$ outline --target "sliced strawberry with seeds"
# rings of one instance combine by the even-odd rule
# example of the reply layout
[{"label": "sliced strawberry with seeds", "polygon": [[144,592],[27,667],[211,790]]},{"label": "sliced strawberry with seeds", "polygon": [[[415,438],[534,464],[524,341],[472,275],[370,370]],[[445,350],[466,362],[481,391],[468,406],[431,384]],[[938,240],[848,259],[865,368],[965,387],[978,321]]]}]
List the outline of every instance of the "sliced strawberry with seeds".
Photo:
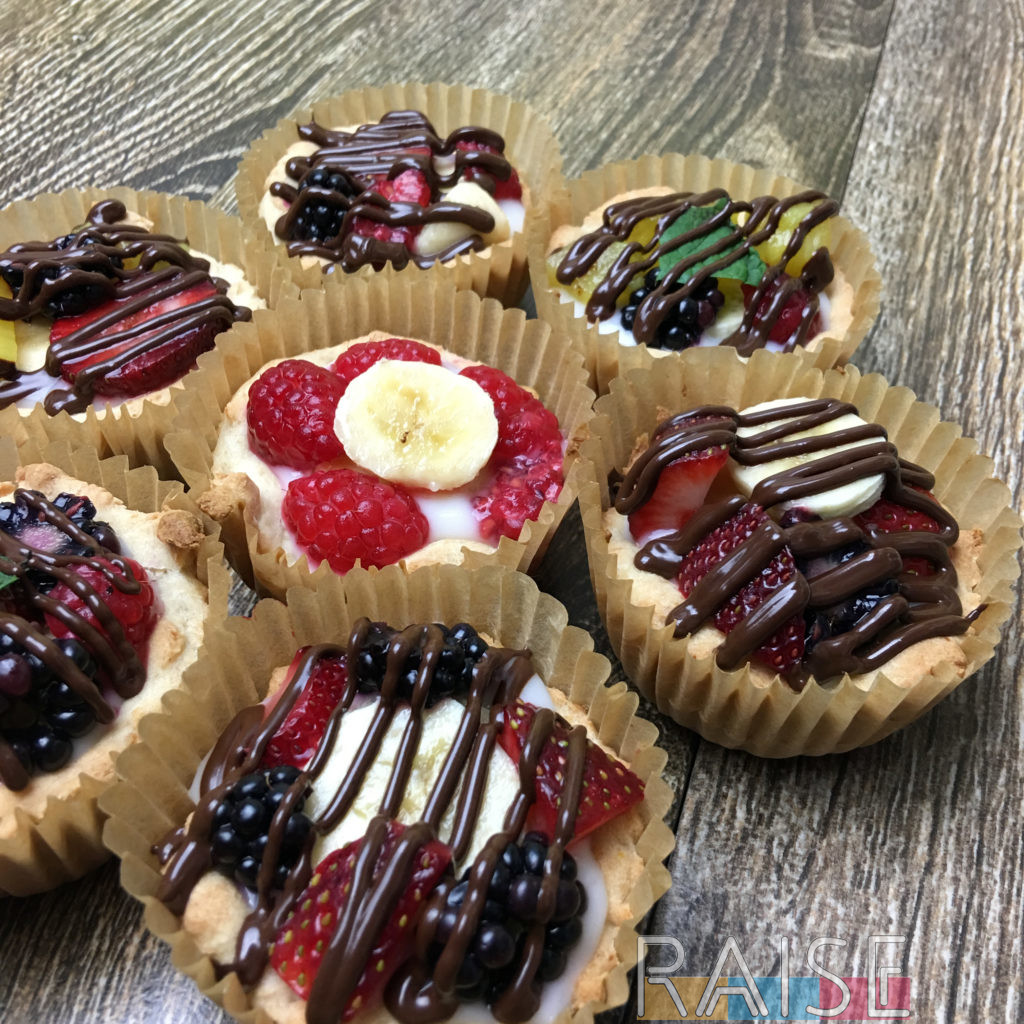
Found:
[{"label": "sliced strawberry with seeds", "polygon": [[382,340],[358,343],[349,347],[339,355],[331,369],[341,382],[341,395],[346,390],[351,381],[382,359],[386,359],[413,362],[419,361],[434,365],[441,365],[441,357],[439,351],[427,345],[410,339],[396,338],[390,338]]},{"label": "sliced strawberry with seeds", "polygon": [[[934,519],[923,512],[904,506],[885,498],[882,498],[864,512],[854,516],[854,522],[868,533],[892,534],[910,532],[920,532],[937,533],[941,532],[941,525]],[[903,560],[903,572],[923,577],[932,576],[936,571],[932,563],[926,558],[918,556],[905,556]],[[920,491],[933,497],[930,492]]]},{"label": "sliced strawberry with seeds", "polygon": [[[684,598],[688,597],[699,582],[721,561],[743,544],[768,517],[762,506],[748,502],[733,516],[709,534],[687,554],[681,566],[677,583]],[[727,634],[797,573],[795,563],[789,548],[783,548],[764,570],[717,610],[714,617],[715,626]],[[753,657],[783,675],[801,662],[805,643],[805,627],[802,615],[795,615],[755,651]]]},{"label": "sliced strawberry with seeds", "polygon": [[[366,837],[348,844],[323,859],[277,935],[270,953],[271,963],[286,983],[301,997],[308,1000],[323,959],[350,897],[356,860]],[[412,868],[404,888],[384,927],[375,937],[371,953],[363,966],[360,978],[344,1006],[334,1008],[339,1021],[346,1022],[379,1003],[383,991],[394,972],[412,952],[416,928],[428,895],[435,887],[451,860],[450,848],[433,839],[419,847],[412,860]],[[372,873],[371,891],[379,882],[395,855],[406,826],[393,821],[387,823],[387,834]],[[364,905],[354,919],[356,930],[365,922]]]},{"label": "sliced strawberry with seeds", "polygon": [[[307,766],[323,736],[328,720],[344,694],[347,672],[344,660],[339,658],[321,658],[316,663],[303,690],[266,748],[261,766],[268,769],[282,765],[292,765],[302,770]],[[288,684],[306,651],[300,650],[295,656],[284,685]]]},{"label": "sliced strawberry with seeds", "polygon": [[[410,169],[403,172],[393,179],[382,179],[374,185],[372,190],[392,204],[397,203],[413,204],[426,207],[430,202],[431,197],[429,185],[425,176],[421,171]],[[354,234],[366,237],[372,237],[384,242],[401,244],[411,251],[414,240],[419,230],[419,226],[403,226],[393,227],[365,216],[353,218],[352,230]]]},{"label": "sliced strawberry with seeds", "polygon": [[679,530],[702,507],[711,485],[728,458],[728,450],[724,447],[715,447],[691,453],[669,464],[660,473],[654,491],[645,503],[631,513],[628,518],[630,531],[637,544],[642,545],[654,537]]},{"label": "sliced strawberry with seeds", "polygon": [[[581,793],[573,835],[574,843],[643,800],[644,784],[636,774],[588,739]],[[535,801],[531,809],[528,826],[551,837],[555,835],[567,764],[567,753],[572,726],[557,715],[554,728],[543,748],[537,765]],[[521,760],[538,707],[517,699],[513,704],[499,709],[495,717],[499,729],[498,738],[502,747],[517,764]]]},{"label": "sliced strawberry with seeds", "polygon": [[[177,313],[183,328],[160,344],[97,376],[92,386],[95,394],[133,396],[162,388],[183,376],[193,365],[199,355],[213,347],[216,334],[230,324],[232,315],[226,310],[223,318],[206,319],[200,324],[190,326],[184,322],[192,315],[194,306],[220,294],[212,282],[206,281],[154,301],[134,311],[121,313],[129,304],[138,302],[138,296],[107,301],[77,316],[56,318],[50,332],[51,345],[112,315],[116,317],[115,322],[96,333],[95,340],[110,338],[110,343],[87,355],[64,360],[61,366],[62,378],[74,384],[78,375],[100,363],[111,361],[166,330],[168,319],[172,324]],[[163,324],[125,338],[117,337],[122,332],[157,319]]]},{"label": "sliced strawberry with seeds", "polygon": [[[767,340],[786,345],[795,337],[810,306],[811,295],[805,290],[800,288],[790,294],[778,314],[770,324]],[[782,274],[768,289],[759,304],[754,320],[755,327],[761,328],[768,317],[778,291],[788,279],[788,275]],[[822,319],[819,309],[811,317],[806,331],[803,337],[806,341],[822,331]],[[741,285],[745,303],[748,307],[756,291],[755,287],[748,285]]]}]

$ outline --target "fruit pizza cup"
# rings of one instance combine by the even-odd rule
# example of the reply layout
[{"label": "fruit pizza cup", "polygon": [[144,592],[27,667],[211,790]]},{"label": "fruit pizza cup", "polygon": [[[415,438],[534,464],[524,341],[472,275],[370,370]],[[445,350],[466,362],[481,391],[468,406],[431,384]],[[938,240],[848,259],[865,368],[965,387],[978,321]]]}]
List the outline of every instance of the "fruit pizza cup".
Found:
[{"label": "fruit pizza cup", "polygon": [[916,719],[992,656],[1019,568],[1020,522],[1003,483],[990,478],[992,463],[935,410],[876,375],[862,377],[854,367],[821,372],[798,357],[756,352],[745,365],[725,351],[685,352],[624,376],[598,403],[591,438],[582,446],[581,501],[592,580],[611,641],[631,679],[662,711],[712,741],[771,757],[839,752],[874,742]]},{"label": "fruit pizza cup", "polygon": [[252,145],[240,164],[237,185],[239,207],[245,223],[275,242],[281,257],[302,287],[319,287],[325,276],[372,272],[426,274],[514,305],[526,289],[526,225],[537,217],[561,177],[559,148],[548,124],[527,106],[502,95],[458,85],[406,83],[354,91],[326,99],[279,122]]},{"label": "fruit pizza cup", "polygon": [[670,882],[662,863],[674,838],[662,819],[671,802],[654,727],[635,717],[636,699],[624,686],[605,687],[608,666],[585,633],[568,626],[566,611],[526,577],[502,567],[432,566],[409,576],[392,567],[289,592],[287,606],[264,600],[249,620],[235,620],[212,641],[186,682],[193,687],[186,727],[172,737],[163,715],[147,723],[147,743],[118,762],[122,782],[102,804],[111,816],[104,839],[122,858],[122,884],[147,906],[147,922],[203,991],[239,1020],[402,1020],[429,1005],[432,1019],[446,1019],[462,1005],[473,1020],[585,1020],[628,997],[627,970],[636,959],[635,927]]},{"label": "fruit pizza cup", "polygon": [[0,425],[7,436],[45,438],[59,430],[70,442],[92,444],[103,454],[127,454],[134,465],[152,464],[165,476],[173,470],[161,443],[170,418],[170,395],[201,353],[211,349],[234,323],[251,318],[252,312],[298,291],[266,245],[246,236],[240,221],[198,202],[152,192],[115,188],[63,192],[14,203],[0,212]]},{"label": "fruit pizza cup", "polygon": [[575,442],[590,415],[593,395],[585,385],[583,363],[559,331],[489,301],[424,278],[378,277],[355,281],[329,281],[322,291],[308,290],[257,324],[238,326],[231,341],[192,378],[178,401],[178,417],[167,446],[202,507],[222,524],[230,557],[241,574],[278,597],[292,584],[314,585],[332,572],[401,562],[408,570],[433,562],[492,563],[525,568],[538,556],[574,497]]},{"label": "fruit pizza cup", "polygon": [[768,172],[718,159],[668,154],[608,165],[586,173],[552,198],[541,219],[531,224],[528,242],[531,278],[538,311],[542,316],[566,306],[586,328],[579,333],[593,385],[602,394],[613,377],[667,352],[699,347],[728,347],[744,358],[763,346],[770,351],[798,351],[823,369],[847,361],[879,312],[880,281],[866,237],[837,212],[839,204],[825,195]]},{"label": "fruit pizza cup", "polygon": [[49,889],[96,867],[108,855],[100,840],[103,819],[96,800],[113,779],[113,758],[138,739],[138,721],[178,687],[183,670],[195,661],[209,622],[226,616],[229,579],[212,525],[184,495],[180,485],[160,482],[151,467],[128,471],[123,458],[99,459],[94,449],[55,441],[42,449],[30,440],[18,452],[7,438],[0,450],[0,704],[0,895],[24,895]]}]

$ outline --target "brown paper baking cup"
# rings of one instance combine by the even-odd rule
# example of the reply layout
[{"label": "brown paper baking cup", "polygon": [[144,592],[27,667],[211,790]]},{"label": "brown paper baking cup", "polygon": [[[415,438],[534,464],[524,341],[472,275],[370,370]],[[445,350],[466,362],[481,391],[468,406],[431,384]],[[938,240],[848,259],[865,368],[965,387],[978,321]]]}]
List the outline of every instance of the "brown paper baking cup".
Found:
[{"label": "brown paper baking cup", "polygon": [[557,419],[569,442],[565,463],[565,483],[557,502],[545,502],[536,521],[527,521],[517,541],[504,536],[491,552],[464,549],[464,564],[470,567],[494,561],[525,570],[540,554],[575,497],[576,440],[592,414],[593,393],[585,385],[586,374],[579,354],[543,320],[527,320],[521,310],[505,310],[496,302],[422,276],[377,275],[367,278],[328,281],[323,289],[304,291],[299,300],[285,299],[275,311],[235,327],[216,352],[204,355],[175,400],[177,414],[166,442],[177,468],[202,506],[221,522],[229,559],[242,576],[274,596],[282,596],[289,586],[315,585],[334,573],[325,562],[311,574],[305,556],[290,565],[281,548],[268,549],[259,536],[252,499],[223,499],[224,489],[212,477],[213,455],[224,409],[234,392],[269,361],[336,345],[376,330],[432,342],[463,357],[495,366],[535,391]]},{"label": "brown paper baking cup", "polygon": [[[615,197],[629,191],[660,186],[676,191],[700,192],[723,187],[733,198],[750,199],[765,195],[784,197],[804,191],[806,187],[769,171],[699,155],[664,154],[604,165],[568,182],[530,224],[527,239],[530,274],[538,315],[548,316],[560,305],[573,311],[573,302],[548,285],[546,261],[553,232],[566,225],[581,225],[589,212],[602,209]],[[832,243],[829,248],[835,266],[853,288],[852,316],[821,333],[798,352],[811,364],[823,369],[847,362],[877,317],[881,292],[881,282],[866,235],[840,215],[832,219]],[[592,385],[599,394],[607,393],[610,380],[629,369],[648,366],[657,357],[643,345],[626,346],[619,343],[616,335],[601,334],[581,317],[586,329],[573,340],[581,339]]]},{"label": "brown paper baking cup", "polygon": [[[269,306],[298,291],[287,273],[281,269],[270,245],[245,231],[240,220],[197,201],[162,193],[117,187],[108,189],[92,188],[45,194],[13,203],[0,211],[0,252],[16,242],[57,237],[85,221],[89,209],[98,201],[109,198],[121,200],[127,208],[153,221],[155,231],[186,240],[190,248],[243,268],[245,277]],[[92,445],[103,456],[125,453],[133,466],[154,465],[162,477],[173,474],[173,467],[161,444],[172,414],[168,390],[129,400],[112,412],[98,412],[91,408],[76,416],[63,413],[49,417],[38,404],[31,414],[21,414],[14,406],[0,411],[0,433],[21,440],[31,438],[40,443],[63,436],[72,444]]]},{"label": "brown paper baking cup", "polygon": [[635,716],[637,699],[624,684],[605,686],[610,664],[594,651],[590,635],[569,625],[565,608],[523,575],[498,566],[471,571],[452,566],[430,566],[410,576],[391,566],[376,574],[354,569],[344,580],[328,578],[316,593],[301,587],[289,592],[287,606],[271,600],[258,604],[251,620],[234,619],[207,644],[202,661],[185,675],[186,693],[177,695],[174,710],[186,715],[182,725],[167,712],[148,717],[139,728],[144,740],[118,760],[119,783],[103,797],[102,807],[109,815],[104,840],[121,859],[123,887],[145,905],[147,926],[171,947],[173,962],[194,980],[201,990],[241,1022],[267,1022],[268,1016],[253,1006],[234,973],[218,981],[213,963],[199,951],[177,917],[155,898],[161,870],[151,848],[170,830],[181,824],[193,806],[187,792],[198,765],[235,713],[265,696],[273,668],[290,663],[297,646],[344,638],[354,620],[362,615],[397,626],[434,621],[450,624],[466,620],[501,646],[530,649],[541,678],[588,711],[602,741],[628,762],[647,785],[635,832],[636,851],[643,863],[642,874],[624,899],[629,904],[617,929],[603,995],[557,1018],[561,1024],[590,1022],[598,1011],[623,1003],[629,995],[628,969],[636,962],[636,926],[671,882],[662,862],[675,845],[673,835],[663,820],[673,795],[661,776],[666,757],[655,744],[657,728]]},{"label": "brown paper baking cup", "polygon": [[[592,581],[612,645],[632,681],[664,713],[711,741],[766,757],[840,752],[871,744],[915,720],[993,656],[1001,625],[1010,614],[1012,586],[1019,573],[1020,517],[1011,507],[1008,487],[991,476],[993,465],[955,423],[941,421],[938,409],[921,402],[906,388],[889,386],[879,374],[863,376],[854,366],[823,372],[807,365],[799,356],[756,352],[745,366],[726,351],[707,349],[661,359],[653,370],[635,370],[612,384],[611,393],[598,400],[591,438],[581,447],[580,498]],[[966,663],[962,671],[940,659],[919,674],[895,681],[880,670],[819,685],[813,678],[799,694],[781,680],[749,665],[729,673],[718,668],[712,656],[693,653],[689,637],[678,639],[650,604],[639,604],[627,570],[610,551],[602,516],[609,505],[608,473],[625,468],[637,441],[657,424],[660,410],[681,411],[705,404],[728,404],[738,409],[767,400],[800,396],[837,398],[857,405],[862,418],[884,425],[903,458],[916,462],[936,474],[935,494],[958,521],[962,531],[981,531],[980,578],[972,589],[984,611],[965,635],[916,644],[908,654],[938,643],[948,653],[959,648]]]},{"label": "brown paper baking cup", "polygon": [[[409,83],[355,90],[317,102],[312,108],[302,108],[280,122],[253,143],[239,165],[236,187],[240,213],[245,224],[273,239],[258,209],[273,168],[288,148],[299,140],[296,127],[313,119],[322,126],[340,128],[376,122],[389,111],[412,109],[424,113],[442,138],[460,126],[477,125],[498,132],[506,141],[506,154],[524,184],[525,228],[501,244],[422,270],[410,264],[404,271],[397,271],[389,264],[381,273],[425,275],[512,305],[518,303],[527,288],[526,239],[528,225],[540,215],[550,193],[561,183],[561,158],[558,144],[547,121],[529,106],[502,94],[460,85]],[[284,243],[276,245],[281,260],[301,287],[320,287],[325,277],[319,264],[303,266],[301,260],[288,257]],[[361,268],[356,277],[374,273],[371,267]]]},{"label": "brown paper baking cup", "polygon": [[[134,740],[134,731],[112,748],[106,761],[95,756],[88,773],[70,767],[52,775],[35,776],[23,800],[6,819],[0,818],[0,895],[22,896],[47,890],[92,870],[110,855],[100,840],[104,817],[96,802],[114,778],[113,756]],[[130,508],[142,512],[179,510],[182,525],[195,532],[188,545],[174,548],[182,571],[198,579],[208,590],[207,629],[226,618],[230,578],[223,564],[223,552],[214,527],[185,495],[181,485],[160,481],[152,468],[129,470],[124,456],[100,460],[95,448],[58,441],[42,447],[29,440],[18,451],[9,437],[0,442],[0,480],[13,481],[17,467],[49,462],[77,480],[103,487]],[[48,780],[59,780],[63,791],[60,796],[51,795],[45,802],[32,796],[32,787]],[[145,562],[144,552],[136,555]]]}]

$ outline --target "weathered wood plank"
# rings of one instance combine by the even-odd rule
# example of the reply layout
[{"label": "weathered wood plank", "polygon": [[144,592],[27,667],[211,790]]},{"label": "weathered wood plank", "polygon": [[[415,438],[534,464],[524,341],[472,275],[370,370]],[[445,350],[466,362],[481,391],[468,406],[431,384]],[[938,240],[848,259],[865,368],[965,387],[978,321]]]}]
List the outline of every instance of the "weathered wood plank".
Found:
[{"label": "weathered wood plank", "polygon": [[[726,936],[735,935],[755,974],[778,971],[778,940],[789,937],[795,965],[815,936],[836,935],[851,944],[828,960],[838,974],[864,975],[869,934],[907,935],[898,965],[913,979],[914,1018],[931,1021],[1012,1021],[1020,1019],[1021,771],[1020,618],[1015,614],[997,661],[916,725],[873,748],[841,758],[771,765],[702,745],[683,810],[673,892],[659,907],[656,923],[682,928],[689,937],[687,974],[708,972]],[[1020,502],[1021,350],[1020,124],[1024,100],[1019,74],[1021,11],[975,3],[953,7],[904,3],[896,8],[845,194],[846,210],[871,236],[887,291],[880,322],[856,362],[911,387],[981,439]],[[761,885],[744,884],[744,874],[753,868]]]}]

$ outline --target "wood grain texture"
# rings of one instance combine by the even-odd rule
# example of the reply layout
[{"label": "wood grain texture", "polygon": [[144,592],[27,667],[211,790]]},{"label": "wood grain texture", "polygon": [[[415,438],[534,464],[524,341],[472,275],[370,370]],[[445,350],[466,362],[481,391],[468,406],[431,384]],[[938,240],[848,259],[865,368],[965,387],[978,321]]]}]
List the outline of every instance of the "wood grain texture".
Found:
[{"label": "wood grain texture", "polygon": [[[292,109],[346,88],[411,79],[462,81],[508,92],[545,112],[560,139],[568,173],[647,151],[700,151],[767,167],[844,197],[845,210],[873,240],[887,290],[882,319],[858,357],[858,364],[912,387],[979,438],[1021,500],[1022,156],[1021,3],[866,0],[626,4],[623,0],[541,0],[521,5],[465,0],[408,3],[241,0],[233,5],[0,0],[1,196],[3,201],[75,185],[114,183],[182,192],[233,209],[233,169],[249,141]],[[756,975],[778,970],[780,941],[787,938],[795,976],[812,938],[831,935],[848,941],[825,960],[839,974],[864,974],[869,934],[906,934],[900,965],[914,980],[914,1018],[927,1021],[1017,1021],[1020,1017],[1022,788],[1019,612],[998,659],[915,726],[875,747],[842,757],[772,763],[715,747],[643,708],[663,729],[678,845],[671,863],[675,885],[654,913],[648,929],[681,937],[687,955],[682,973],[707,974],[727,936],[734,936]],[[228,1020],[172,968],[165,951],[144,929],[139,908],[119,891],[114,866],[40,898],[0,903],[0,1019],[6,1024],[163,1024]],[[578,514],[572,513],[554,540],[536,576],[610,655],[589,585]],[[636,1011],[628,1006],[600,1022],[631,1021]],[[249,606],[244,588],[233,596],[236,612]]]}]

